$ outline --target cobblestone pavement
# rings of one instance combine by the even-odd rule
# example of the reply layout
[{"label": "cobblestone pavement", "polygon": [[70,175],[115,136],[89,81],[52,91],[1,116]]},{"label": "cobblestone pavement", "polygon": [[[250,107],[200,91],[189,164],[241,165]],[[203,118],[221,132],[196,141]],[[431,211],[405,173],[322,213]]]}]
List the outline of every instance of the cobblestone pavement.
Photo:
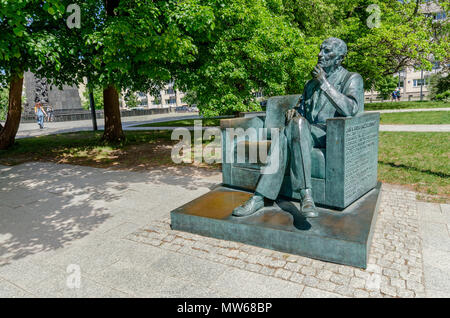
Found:
[{"label": "cobblestone pavement", "polygon": [[[348,266],[334,264],[237,243],[170,230],[170,211],[207,192],[220,181],[220,172],[201,175],[167,170],[144,173],[108,170],[47,163],[29,163],[13,167],[0,167],[0,297],[426,297],[450,297],[450,205],[418,202],[415,193],[393,185],[383,185],[381,202],[371,248],[368,268],[364,270]],[[70,279],[79,269],[80,285],[69,285]]]},{"label": "cobblestone pavement", "polygon": [[183,254],[190,255],[236,268],[291,282],[299,285],[303,291],[299,296],[326,295],[332,297],[425,297],[425,292],[421,240],[419,233],[418,218],[415,197],[415,193],[383,186],[382,199],[370,254],[368,268],[364,270],[348,266],[329,263],[238,243],[203,237],[198,235],[170,230],[170,220],[166,219],[154,222],[141,230],[126,236],[127,239]]}]

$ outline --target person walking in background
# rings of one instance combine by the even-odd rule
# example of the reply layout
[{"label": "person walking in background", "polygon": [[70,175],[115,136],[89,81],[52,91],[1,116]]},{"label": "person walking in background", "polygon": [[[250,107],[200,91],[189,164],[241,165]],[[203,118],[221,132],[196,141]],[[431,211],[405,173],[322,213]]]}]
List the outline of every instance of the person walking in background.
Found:
[{"label": "person walking in background", "polygon": [[396,90],[392,91],[391,95],[392,99],[392,102],[395,102],[396,100],[397,95],[396,97],[396,91],[394,91]]},{"label": "person walking in background", "polygon": [[44,110],[42,105],[39,101],[35,106],[35,113],[37,117],[37,122],[41,130],[42,129],[44,128],[44,114],[48,119],[48,116]]},{"label": "person walking in background", "polygon": [[401,95],[400,88],[397,88],[396,93],[396,97],[398,102],[400,102]]},{"label": "person walking in background", "polygon": [[48,117],[47,117],[49,122],[54,121],[54,113],[53,109],[50,105],[47,107],[47,111]]}]

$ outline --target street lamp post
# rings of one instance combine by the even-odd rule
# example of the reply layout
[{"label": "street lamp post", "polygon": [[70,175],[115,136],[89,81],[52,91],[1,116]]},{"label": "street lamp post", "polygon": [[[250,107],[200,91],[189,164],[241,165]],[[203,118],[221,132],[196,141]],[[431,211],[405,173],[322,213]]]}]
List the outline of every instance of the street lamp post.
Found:
[{"label": "street lamp post", "polygon": [[89,79],[87,83],[87,87],[89,90],[89,98],[91,113],[92,120],[93,126],[93,130],[96,131],[98,130],[96,117],[95,104],[93,93],[93,89],[89,84]]},{"label": "street lamp post", "polygon": [[420,94],[420,101],[423,101],[423,87],[424,83],[423,68],[421,70],[421,79]]}]

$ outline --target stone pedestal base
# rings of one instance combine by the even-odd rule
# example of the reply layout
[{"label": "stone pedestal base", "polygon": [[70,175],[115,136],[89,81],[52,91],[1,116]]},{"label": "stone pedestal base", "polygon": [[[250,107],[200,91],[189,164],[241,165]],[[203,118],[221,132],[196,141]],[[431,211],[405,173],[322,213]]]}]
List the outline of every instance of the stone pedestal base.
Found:
[{"label": "stone pedestal base", "polygon": [[248,217],[237,217],[231,216],[232,210],[251,197],[252,193],[221,186],[171,212],[171,225],[173,230],[184,231],[215,238],[233,241],[331,262],[359,267],[366,269],[373,229],[375,225],[380,195],[381,182],[376,187],[343,211],[337,211],[319,208],[319,218],[306,219],[299,215],[298,205],[288,201],[278,200],[273,206],[267,207]]}]

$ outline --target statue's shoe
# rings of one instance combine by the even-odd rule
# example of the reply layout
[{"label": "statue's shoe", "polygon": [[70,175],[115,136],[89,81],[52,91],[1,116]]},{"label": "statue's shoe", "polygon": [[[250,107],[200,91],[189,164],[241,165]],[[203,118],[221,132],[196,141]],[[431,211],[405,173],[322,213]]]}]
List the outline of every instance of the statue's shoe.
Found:
[{"label": "statue's shoe", "polygon": [[248,216],[253,214],[257,212],[259,210],[264,207],[264,198],[260,196],[254,196],[251,198],[242,205],[234,209],[232,215],[238,217]]},{"label": "statue's shoe", "polygon": [[318,217],[318,212],[316,207],[312,198],[313,197],[308,194],[306,195],[305,195],[302,201],[301,208],[301,213],[304,217],[309,218],[313,218]]}]

